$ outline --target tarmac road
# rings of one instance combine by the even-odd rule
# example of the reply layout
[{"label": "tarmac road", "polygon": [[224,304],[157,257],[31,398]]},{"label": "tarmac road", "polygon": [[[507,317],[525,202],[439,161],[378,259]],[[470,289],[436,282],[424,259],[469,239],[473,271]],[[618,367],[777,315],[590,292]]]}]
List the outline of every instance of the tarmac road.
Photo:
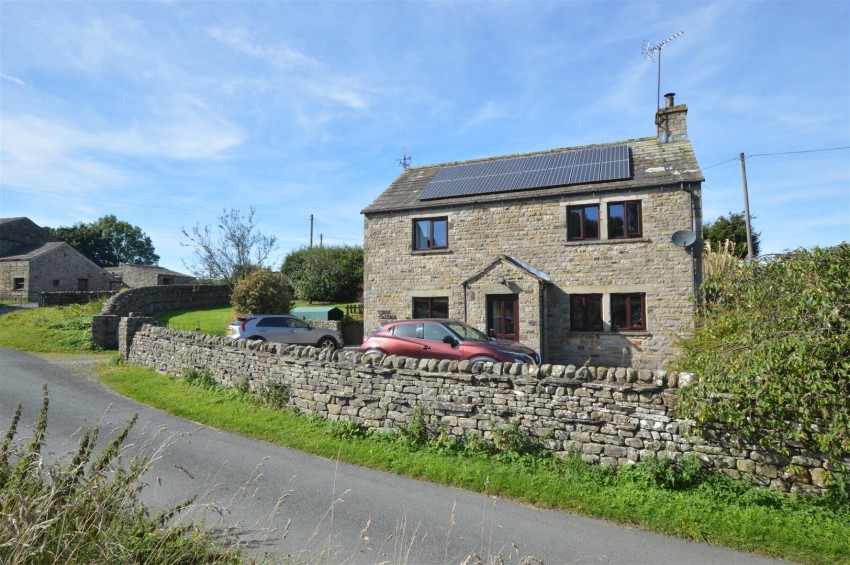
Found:
[{"label": "tarmac road", "polygon": [[106,444],[105,432],[119,429],[137,412],[140,418],[128,440],[135,447],[167,444],[146,479],[149,486],[142,491],[142,501],[158,509],[173,506],[195,493],[201,496],[186,518],[201,521],[228,539],[237,539],[250,555],[298,556],[306,562],[347,563],[463,563],[489,562],[498,556],[504,563],[523,563],[527,557],[549,564],[617,563],[622,564],[743,564],[774,563],[778,561],[705,544],[686,541],[556,511],[543,510],[496,498],[370,470],[266,444],[173,417],[120,396],[93,381],[43,359],[8,349],[0,349],[0,431],[5,431],[19,402],[24,408],[19,437],[29,437],[41,404],[42,383],[48,383],[50,402],[48,417],[47,451],[58,455],[75,449],[81,427],[101,424],[101,446]]}]

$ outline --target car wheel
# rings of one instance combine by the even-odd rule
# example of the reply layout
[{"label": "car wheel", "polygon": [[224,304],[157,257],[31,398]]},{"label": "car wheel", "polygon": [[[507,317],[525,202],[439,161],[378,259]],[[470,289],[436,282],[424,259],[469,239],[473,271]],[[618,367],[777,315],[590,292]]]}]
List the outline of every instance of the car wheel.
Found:
[{"label": "car wheel", "polygon": [[379,349],[369,349],[364,352],[364,355],[385,355],[387,354],[383,351]]},{"label": "car wheel", "polygon": [[253,341],[259,341],[263,342],[267,340],[266,339],[260,336],[252,336],[246,339]]},{"label": "car wheel", "polygon": [[468,360],[473,364],[479,362],[497,362],[496,360],[485,356],[477,356],[479,357],[474,357]]},{"label": "car wheel", "polygon": [[318,341],[317,346],[323,349],[337,349],[338,345],[335,339],[329,336],[325,336]]}]

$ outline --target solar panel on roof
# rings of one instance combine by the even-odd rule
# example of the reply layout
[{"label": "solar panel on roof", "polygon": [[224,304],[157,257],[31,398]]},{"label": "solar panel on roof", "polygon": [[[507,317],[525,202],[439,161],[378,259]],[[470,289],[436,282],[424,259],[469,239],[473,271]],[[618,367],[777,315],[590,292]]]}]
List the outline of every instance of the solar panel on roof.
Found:
[{"label": "solar panel on roof", "polygon": [[443,167],[417,198],[423,200],[486,194],[625,179],[631,176],[629,145],[618,145],[488,161]]}]

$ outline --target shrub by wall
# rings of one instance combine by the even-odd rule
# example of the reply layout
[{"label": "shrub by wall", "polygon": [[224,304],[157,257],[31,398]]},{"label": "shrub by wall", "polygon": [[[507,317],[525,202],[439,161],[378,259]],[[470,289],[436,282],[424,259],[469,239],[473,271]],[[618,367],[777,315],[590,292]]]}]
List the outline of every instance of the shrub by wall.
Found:
[{"label": "shrub by wall", "polygon": [[622,465],[661,455],[675,459],[694,451],[705,464],[736,478],[749,478],[760,485],[787,492],[822,491],[827,470],[824,457],[798,450],[784,455],[741,443],[723,430],[709,430],[702,439],[691,435],[692,423],[674,417],[679,385],[687,381],[686,377],[660,370],[549,365],[537,366],[426,359],[422,360],[390,356],[364,356],[359,353],[262,342],[231,342],[224,338],[144,325],[134,335],[124,332],[128,360],[176,376],[187,368],[207,368],[216,382],[236,388],[246,381],[250,391],[284,387],[289,391],[289,403],[303,412],[320,414],[335,420],[349,420],[371,429],[390,430],[407,423],[416,407],[420,407],[429,427],[461,439],[469,436],[490,437],[494,431],[514,423],[556,453],[578,452],[588,463]]}]

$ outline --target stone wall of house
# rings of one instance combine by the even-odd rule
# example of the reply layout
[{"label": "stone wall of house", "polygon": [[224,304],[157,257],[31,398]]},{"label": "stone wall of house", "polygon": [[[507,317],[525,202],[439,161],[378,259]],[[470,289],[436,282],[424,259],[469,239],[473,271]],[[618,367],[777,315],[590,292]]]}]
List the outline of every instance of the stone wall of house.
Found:
[{"label": "stone wall of house", "polygon": [[[691,424],[674,416],[678,386],[686,384],[686,376],[659,370],[548,365],[492,364],[371,356],[353,352],[259,342],[228,342],[224,338],[133,323],[131,329],[121,320],[128,360],[176,376],[186,368],[205,368],[221,385],[236,386],[247,380],[250,391],[287,387],[291,405],[305,413],[318,413],[333,420],[348,420],[371,429],[391,430],[407,423],[415,408],[419,406],[431,431],[441,428],[460,440],[471,434],[483,438],[515,421],[523,432],[539,439],[546,447],[559,454],[578,453],[589,463],[621,465],[655,456],[677,457],[694,452],[706,465],[736,478],[750,478],[760,485],[788,492],[823,490],[826,462],[816,454],[794,451],[786,456],[738,443],[721,433],[708,434],[704,439],[693,436]],[[790,464],[798,467],[796,473],[785,469]]]},{"label": "stone wall of house", "polygon": [[[675,354],[675,336],[693,323],[695,274],[700,275],[699,257],[693,257],[690,249],[673,246],[669,238],[674,231],[692,228],[699,215],[699,186],[693,185],[694,198],[679,186],[610,194],[579,194],[525,202],[460,205],[422,212],[370,213],[364,221],[364,239],[367,243],[364,268],[364,327],[375,328],[381,320],[411,318],[414,297],[448,297],[450,317],[464,320],[480,329],[486,329],[486,296],[502,292],[520,294],[520,341],[542,353],[545,362],[661,369]],[[610,296],[614,293],[646,293],[646,332],[612,332],[610,326]],[[626,200],[642,201],[643,233],[642,238],[607,240],[606,204]],[[604,327],[602,332],[575,332],[570,329],[570,294],[602,293]],[[600,232],[604,238],[597,241],[568,242],[566,231],[567,205],[600,204]],[[413,251],[411,238],[413,219],[448,217],[448,250]],[[552,281],[543,291],[534,276],[497,259],[506,254],[548,275]]]},{"label": "stone wall of house", "polygon": [[42,292],[76,291],[83,290],[90,292],[115,290],[117,286],[116,281],[111,275],[67,244],[62,245],[30,259],[29,264],[29,295],[31,301],[38,302]]},{"label": "stone wall of house", "polygon": [[195,280],[193,277],[172,272],[155,265],[125,265],[119,268],[109,268],[110,272],[117,275],[121,279],[123,285],[129,288],[139,288],[149,286],[165,285],[167,280],[169,285],[174,285],[193,284]]},{"label": "stone wall of house", "polygon": [[[0,299],[6,302],[30,302],[29,287],[29,266],[27,261],[17,261],[5,260],[0,262]],[[16,279],[23,279],[23,288],[16,288]]]},{"label": "stone wall of house", "polygon": [[104,304],[101,315],[110,315],[127,316],[132,312],[148,316],[172,310],[220,307],[229,305],[231,290],[227,285],[211,285],[190,284],[182,285],[153,286],[127,290],[118,294]]},{"label": "stone wall of house", "polygon": [[111,297],[115,295],[119,291],[90,291],[86,292],[80,291],[64,291],[60,292],[43,292],[40,296],[39,307],[60,306],[75,304],[86,304],[93,301]]}]

